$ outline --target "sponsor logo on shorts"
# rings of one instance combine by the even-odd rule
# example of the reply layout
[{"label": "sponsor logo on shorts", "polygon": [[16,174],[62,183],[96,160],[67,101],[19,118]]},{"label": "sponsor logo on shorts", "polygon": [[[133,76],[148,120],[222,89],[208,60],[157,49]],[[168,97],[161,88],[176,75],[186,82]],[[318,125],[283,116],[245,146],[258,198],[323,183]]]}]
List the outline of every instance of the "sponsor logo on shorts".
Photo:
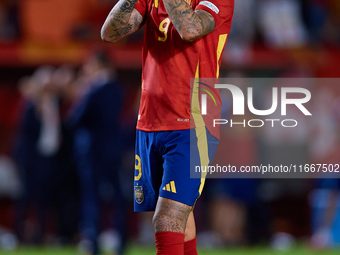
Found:
[{"label": "sponsor logo on shorts", "polygon": [[208,1],[203,1],[198,4],[201,5],[202,5],[207,7],[213,11],[217,14],[219,14],[219,8],[215,5],[212,3]]},{"label": "sponsor logo on shorts", "polygon": [[173,181],[169,182],[171,183],[166,184],[163,188],[164,191],[168,191],[173,193],[177,193],[175,185],[175,182]]},{"label": "sponsor logo on shorts", "polygon": [[141,186],[135,186],[135,201],[139,204],[143,203],[144,199],[143,187]]}]

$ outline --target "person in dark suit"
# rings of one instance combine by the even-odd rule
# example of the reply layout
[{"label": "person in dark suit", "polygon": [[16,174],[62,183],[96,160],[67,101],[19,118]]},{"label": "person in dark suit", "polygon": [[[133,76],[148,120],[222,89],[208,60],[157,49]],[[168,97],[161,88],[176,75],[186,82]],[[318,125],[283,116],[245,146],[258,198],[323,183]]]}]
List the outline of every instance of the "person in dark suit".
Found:
[{"label": "person in dark suit", "polygon": [[[55,166],[56,157],[60,144],[60,129],[58,111],[58,106],[55,95],[50,88],[50,79],[54,70],[52,67],[42,66],[36,70],[32,77],[26,78],[22,81],[21,88],[22,93],[25,100],[25,104],[14,150],[14,158],[19,170],[23,188],[21,195],[17,202],[16,209],[16,231],[19,239],[30,242],[41,243],[43,240],[43,234],[45,226],[47,213],[53,206],[53,195],[55,191],[57,175],[57,170]],[[32,236],[27,236],[23,228],[25,219],[28,211],[35,211],[37,215],[33,230],[30,230]]]},{"label": "person in dark suit", "polygon": [[103,227],[115,227],[119,233],[120,239],[120,244],[118,248],[118,255],[123,253],[126,240],[125,209],[126,208],[119,179],[119,170],[122,145],[120,138],[120,125],[119,121],[123,103],[123,92],[120,84],[116,81],[115,72],[104,54],[95,54],[88,59],[83,67],[83,81],[89,82],[89,90],[78,103],[70,120],[75,129],[75,151],[78,164],[78,174],[80,183],[82,210],[81,239],[81,247],[86,253],[93,254],[99,254],[98,241],[98,236],[101,229],[101,210],[104,204],[114,202],[115,208],[114,220]]}]

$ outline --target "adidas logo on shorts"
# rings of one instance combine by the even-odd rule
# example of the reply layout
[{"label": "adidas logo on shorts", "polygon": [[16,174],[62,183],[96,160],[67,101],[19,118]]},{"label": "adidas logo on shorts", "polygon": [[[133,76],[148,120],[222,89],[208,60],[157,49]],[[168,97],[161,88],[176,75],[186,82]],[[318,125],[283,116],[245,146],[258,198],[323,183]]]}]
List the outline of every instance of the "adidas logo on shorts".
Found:
[{"label": "adidas logo on shorts", "polygon": [[176,191],[175,182],[173,181],[169,182],[171,183],[166,184],[163,188],[163,190],[168,191],[173,193],[177,193]]}]

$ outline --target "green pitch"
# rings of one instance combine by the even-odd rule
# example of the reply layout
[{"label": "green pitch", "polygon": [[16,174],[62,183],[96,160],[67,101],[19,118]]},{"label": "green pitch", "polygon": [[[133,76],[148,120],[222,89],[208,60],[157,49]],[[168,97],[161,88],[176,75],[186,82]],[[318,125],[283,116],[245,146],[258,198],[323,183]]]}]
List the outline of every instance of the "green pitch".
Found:
[{"label": "green pitch", "polygon": [[[305,248],[301,246],[293,249],[286,252],[282,252],[274,251],[272,249],[264,247],[248,248],[241,248],[219,249],[199,249],[199,255],[261,255],[283,255],[287,254],[298,255],[331,255],[340,254],[340,250],[314,251],[308,248]],[[26,247],[22,247],[15,251],[0,251],[0,255],[75,255],[79,254],[75,248],[46,248]],[[127,255],[154,255],[157,253],[153,247],[149,248],[136,246],[130,246],[126,254]]]}]

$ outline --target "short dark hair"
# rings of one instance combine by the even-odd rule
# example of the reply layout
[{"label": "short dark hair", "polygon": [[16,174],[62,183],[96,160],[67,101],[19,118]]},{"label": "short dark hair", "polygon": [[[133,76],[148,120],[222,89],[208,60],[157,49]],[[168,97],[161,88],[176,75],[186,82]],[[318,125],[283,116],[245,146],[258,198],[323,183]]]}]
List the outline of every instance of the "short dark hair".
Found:
[{"label": "short dark hair", "polygon": [[103,50],[98,50],[94,52],[94,55],[93,55],[96,60],[100,65],[105,66],[106,66],[106,67],[111,65],[111,62],[109,57],[108,56],[107,52],[106,52]]}]

